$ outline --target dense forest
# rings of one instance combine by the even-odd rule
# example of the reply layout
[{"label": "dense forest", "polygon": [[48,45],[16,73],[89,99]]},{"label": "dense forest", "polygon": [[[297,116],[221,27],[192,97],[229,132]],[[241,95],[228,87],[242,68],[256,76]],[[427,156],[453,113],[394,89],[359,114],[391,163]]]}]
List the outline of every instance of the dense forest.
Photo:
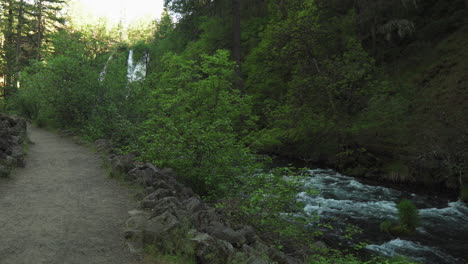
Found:
[{"label": "dense forest", "polygon": [[[121,153],[135,153],[140,160],[175,169],[185,183],[207,199],[215,202],[237,221],[247,221],[265,234],[265,238],[287,252],[302,256],[313,255],[312,244],[323,233],[303,225],[299,219],[293,224],[281,214],[287,212],[297,212],[299,206],[291,204],[300,189],[300,178],[294,182],[282,176],[304,173],[292,168],[277,168],[270,172],[273,157],[290,160],[310,166],[334,169],[344,174],[378,182],[424,186],[468,200],[468,133],[468,14],[468,0],[454,0],[165,0],[166,10],[151,28],[127,31],[103,25],[75,26],[64,11],[67,0],[0,0],[0,79],[1,111],[22,115],[38,126],[72,130],[88,140],[111,139]],[[352,263],[361,261],[344,253],[333,252],[326,258],[314,263]],[[414,230],[413,224],[402,224],[404,232]]]}]

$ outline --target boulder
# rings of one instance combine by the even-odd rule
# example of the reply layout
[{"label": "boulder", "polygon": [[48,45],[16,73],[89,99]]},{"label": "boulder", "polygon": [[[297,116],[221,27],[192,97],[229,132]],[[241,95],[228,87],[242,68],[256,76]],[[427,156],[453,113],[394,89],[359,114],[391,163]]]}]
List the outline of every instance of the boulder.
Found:
[{"label": "boulder", "polygon": [[5,178],[9,176],[11,172],[11,168],[0,164],[0,178]]},{"label": "boulder", "polygon": [[216,214],[215,209],[211,208],[207,208],[207,209],[190,214],[191,222],[200,230],[206,230],[206,229],[212,222],[216,221],[220,221],[220,217]]},{"label": "boulder", "polygon": [[12,149],[11,154],[12,157],[15,161],[15,166],[20,167],[24,167],[25,165],[24,161],[25,159],[25,155],[26,155],[23,150],[21,146],[19,145]]},{"label": "boulder", "polygon": [[137,170],[132,173],[132,176],[135,181],[145,187],[149,187],[152,186],[153,180],[155,176],[155,172],[148,168],[147,168],[143,170]]},{"label": "boulder", "polygon": [[[173,190],[169,189],[158,189],[146,197],[145,196],[145,200],[160,200],[163,198],[169,197],[173,197],[175,196],[175,192]],[[179,203],[179,201],[176,202]]]},{"label": "boulder", "polygon": [[171,241],[175,233],[177,233],[177,229],[183,228],[181,221],[175,216],[169,212],[165,212],[160,215],[155,217],[148,220],[145,227],[143,231],[143,241],[144,245],[155,245],[159,248],[163,247],[164,241]]},{"label": "boulder", "polygon": [[253,244],[259,240],[259,238],[256,234],[256,232],[254,228],[250,226],[244,226],[239,232],[245,237],[246,241],[246,243],[250,245]]},{"label": "boulder", "polygon": [[269,255],[270,259],[278,263],[279,264],[302,264],[302,262],[294,258],[288,256],[282,252],[278,250],[271,248],[269,250]]},{"label": "boulder", "polygon": [[[216,238],[226,241],[230,243],[235,247],[237,248],[241,248],[246,242],[246,240],[242,233],[235,231],[234,230],[223,225],[211,225],[210,226],[206,228],[207,233],[211,235]],[[218,222],[213,222],[216,223],[220,223]]]},{"label": "boulder", "polygon": [[168,190],[173,189],[172,185],[168,184],[166,181],[162,180],[155,180],[152,185],[155,189],[166,189]]},{"label": "boulder", "polygon": [[223,264],[228,263],[233,256],[235,252],[234,248],[231,244],[227,242],[222,240],[216,239],[208,234],[204,233],[198,233],[190,240],[194,242],[197,261],[197,263],[204,264]]},{"label": "boulder", "polygon": [[158,178],[168,181],[169,180],[177,180],[177,176],[174,170],[170,168],[164,168],[160,170],[156,170]]},{"label": "boulder", "polygon": [[132,253],[138,253],[143,252],[144,248],[143,237],[143,231],[150,216],[148,212],[136,210],[128,211],[130,218],[126,221],[124,234],[129,248]]},{"label": "boulder", "polygon": [[327,250],[328,248],[328,247],[324,242],[320,241],[316,241],[313,246],[315,249],[320,250]]},{"label": "boulder", "polygon": [[134,164],[134,160],[136,156],[134,154],[128,153],[130,154],[116,156],[111,159],[111,165],[113,170],[119,172],[126,173],[132,169]]},{"label": "boulder", "polygon": [[165,212],[170,212],[175,215],[179,215],[177,216],[182,217],[185,215],[182,210],[180,210],[181,205],[179,201],[174,197],[166,197],[156,201],[154,206],[152,210],[152,216],[157,216],[162,214]]},{"label": "boulder", "polygon": [[186,210],[191,213],[198,212],[202,210],[206,209],[206,207],[202,201],[198,198],[196,197],[192,197],[190,198],[185,200],[183,203]]},{"label": "boulder", "polygon": [[99,139],[95,141],[95,145],[97,150],[101,152],[109,152],[112,148],[112,144],[110,140],[104,139]]}]

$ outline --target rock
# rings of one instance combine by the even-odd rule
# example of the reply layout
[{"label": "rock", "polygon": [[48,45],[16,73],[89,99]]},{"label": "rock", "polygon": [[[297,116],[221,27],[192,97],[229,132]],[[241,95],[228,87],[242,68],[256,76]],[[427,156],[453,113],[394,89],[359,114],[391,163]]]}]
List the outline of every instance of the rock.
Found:
[{"label": "rock", "polygon": [[195,196],[195,194],[192,189],[188,187],[182,186],[182,188],[178,194],[178,197],[182,199],[188,199]]},{"label": "rock", "polygon": [[150,213],[144,211],[134,210],[133,210],[128,212],[130,216],[130,217],[126,222],[125,224],[126,230],[142,230],[145,225],[147,220],[150,219]]},{"label": "rock", "polygon": [[139,210],[130,210],[132,211],[128,211],[128,213],[131,217],[143,215],[149,216],[149,214],[147,212]]},{"label": "rock", "polygon": [[146,187],[152,186],[153,180],[155,176],[156,175],[154,171],[148,168],[147,168],[143,170],[136,170],[132,175],[134,179],[138,183]]},{"label": "rock", "polygon": [[157,167],[150,163],[146,163],[145,162],[144,167],[149,169],[153,171],[155,173],[159,172],[161,170],[157,168]]},{"label": "rock", "polygon": [[246,242],[246,240],[244,236],[239,232],[237,232],[230,228],[228,228],[224,226],[210,226],[205,230],[211,235],[219,239],[224,240],[230,243],[235,247],[237,248],[241,248]]},{"label": "rock", "polygon": [[11,136],[10,141],[12,144],[16,145],[20,145],[23,141],[23,139],[19,136]]},{"label": "rock", "polygon": [[138,253],[143,252],[144,248],[143,239],[143,231],[150,216],[148,212],[137,210],[133,210],[128,212],[131,217],[126,221],[124,234],[127,241],[127,245],[132,253]]},{"label": "rock", "polygon": [[111,160],[111,165],[113,170],[121,172],[126,173],[132,169],[133,165],[133,161],[136,156],[133,154],[129,153],[129,154],[118,156],[113,157]]},{"label": "rock", "polygon": [[237,248],[241,248],[246,242],[246,240],[242,233],[240,232],[235,231],[219,221],[212,221],[208,227],[206,228],[206,232],[212,236],[219,239],[224,240],[230,243],[235,247]]},{"label": "rock", "polygon": [[[272,263],[296,264],[300,262],[262,243],[252,226],[245,226],[237,231],[230,227],[213,208],[204,203],[191,189],[184,186],[177,181],[175,173],[169,169],[159,169],[149,163],[135,163],[121,156],[113,156],[113,167],[120,168],[127,162],[136,167],[128,171],[129,178],[144,186],[146,191],[151,193],[141,201],[141,207],[145,209],[152,209],[150,213],[136,210],[128,212],[131,216],[127,224],[127,228],[124,234],[132,252],[141,252],[144,247],[148,245],[154,246],[161,252],[170,254],[183,252],[196,255],[197,263],[217,264],[232,263],[262,264]],[[187,232],[190,227],[194,229]]]},{"label": "rock", "polygon": [[112,148],[112,144],[110,140],[104,139],[99,139],[95,141],[95,145],[97,150],[101,152],[109,152]]},{"label": "rock", "polygon": [[164,168],[160,170],[157,170],[157,175],[160,179],[167,180],[171,179],[176,180],[177,180],[177,176],[174,170],[170,168]]},{"label": "rock", "polygon": [[155,188],[151,186],[150,187],[146,187],[145,190],[145,191],[147,194],[151,194],[151,193],[155,192]]},{"label": "rock", "polygon": [[24,159],[25,155],[22,144],[26,138],[26,123],[24,119],[17,118],[4,115],[0,113],[0,165],[2,166],[0,169],[0,177],[7,177],[10,173],[12,168],[16,167],[20,167],[24,166]]},{"label": "rock", "polygon": [[294,258],[288,256],[283,253],[282,252],[272,248],[270,248],[269,253],[269,255],[270,259],[278,263],[279,264],[302,264],[302,262]]},{"label": "rock", "polygon": [[165,189],[169,190],[174,188],[166,182],[162,180],[155,180],[152,185],[155,189]]},{"label": "rock", "polygon": [[15,166],[20,167],[24,167],[25,165],[24,161],[25,159],[25,154],[21,146],[17,146],[13,148],[11,152],[11,156],[14,158],[15,162]]},{"label": "rock", "polygon": [[220,221],[220,217],[218,216],[213,208],[207,208],[207,209],[197,212],[193,213],[190,215],[192,223],[200,230],[205,230],[212,222],[216,221]]},{"label": "rock", "polygon": [[195,197],[191,197],[183,202],[186,209],[191,213],[197,212],[205,209],[206,208],[204,204],[199,198]]},{"label": "rock", "polygon": [[164,213],[156,217],[150,219],[147,223],[143,231],[143,241],[144,245],[155,245],[159,248],[163,248],[166,241],[170,241],[174,239],[178,229],[182,228],[182,225],[178,218],[169,212],[164,212]]},{"label": "rock", "polygon": [[154,208],[155,204],[156,206],[156,201],[154,200],[147,200],[145,199],[140,202],[140,207],[143,209],[150,209]]},{"label": "rock", "polygon": [[[175,192],[173,190],[169,189],[159,189],[155,191],[147,196],[145,199],[150,200],[159,200],[163,198],[169,197],[173,197],[175,196]],[[180,202],[178,201],[177,201],[178,203]]]},{"label": "rock", "polygon": [[239,232],[245,237],[246,241],[249,245],[254,244],[259,239],[254,228],[250,226],[244,226]]},{"label": "rock", "polygon": [[214,238],[208,234],[204,233],[197,233],[194,238],[191,239],[195,244],[197,263],[204,264],[223,264],[228,263],[234,254],[235,251],[231,244],[225,241]]},{"label": "rock", "polygon": [[175,215],[182,216],[182,210],[178,210],[181,206],[180,202],[174,197],[166,197],[156,201],[152,211],[152,215],[155,216],[163,214],[165,212],[170,212]]},{"label": "rock", "polygon": [[11,156],[6,156],[6,157],[2,163],[7,167],[13,167],[17,166],[17,160]]},{"label": "rock", "polygon": [[327,250],[328,248],[328,247],[324,242],[320,241],[316,241],[316,243],[315,241],[313,247],[319,250]]},{"label": "rock", "polygon": [[261,242],[257,241],[253,246],[254,250],[259,254],[264,255],[268,255],[270,248],[266,245]]},{"label": "rock", "polygon": [[5,165],[0,165],[0,178],[5,178],[9,176],[11,172],[11,171],[10,167],[4,166]]}]

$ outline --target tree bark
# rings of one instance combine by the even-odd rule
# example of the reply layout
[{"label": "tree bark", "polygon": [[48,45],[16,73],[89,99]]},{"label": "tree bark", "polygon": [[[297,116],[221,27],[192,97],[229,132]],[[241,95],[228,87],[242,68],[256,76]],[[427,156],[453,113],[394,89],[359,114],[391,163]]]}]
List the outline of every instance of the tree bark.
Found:
[{"label": "tree bark", "polygon": [[19,78],[20,61],[21,57],[21,47],[22,39],[21,41],[23,27],[24,23],[24,0],[19,1],[18,12],[18,21],[16,31],[17,29],[16,36],[16,52],[15,57],[16,55],[15,64],[15,77],[14,88],[19,88],[17,86]]},{"label": "tree bark", "polygon": [[39,60],[41,59],[42,39],[43,26],[42,23],[43,23],[42,19],[42,15],[43,11],[42,4],[43,0],[38,0],[37,2],[38,14],[38,18],[37,16],[38,21],[37,28],[37,50],[36,59]]},{"label": "tree bark", "polygon": [[7,20],[7,24],[6,29],[4,32],[4,36],[5,42],[4,46],[5,52],[5,64],[6,67],[4,83],[5,81],[4,96],[6,98],[8,98],[14,82],[14,67],[15,63],[14,38],[13,26],[14,22],[14,12],[13,1],[8,1],[7,15],[8,13]]}]

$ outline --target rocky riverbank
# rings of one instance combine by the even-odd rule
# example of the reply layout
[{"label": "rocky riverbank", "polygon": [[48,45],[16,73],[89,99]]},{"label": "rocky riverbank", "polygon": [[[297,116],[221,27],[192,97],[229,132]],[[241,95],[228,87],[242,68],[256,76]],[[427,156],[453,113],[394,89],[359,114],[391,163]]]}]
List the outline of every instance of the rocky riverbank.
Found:
[{"label": "rocky riverbank", "polygon": [[[134,161],[135,156],[128,154],[122,156],[110,155],[109,161],[112,168],[112,173],[118,173],[124,176],[125,180],[136,183],[144,187],[146,195],[140,203],[140,208],[130,211],[125,233],[130,249],[134,252],[141,252],[149,246],[154,248],[162,254],[183,255],[195,260],[199,263],[215,264],[236,263],[281,263],[290,264],[303,262],[291,257],[269,246],[261,240],[252,226],[233,227],[227,219],[214,208],[207,204],[189,188],[178,182],[176,173],[170,169],[160,169],[149,163],[143,163]],[[110,144],[105,140],[97,140],[96,145],[98,150],[109,150]]]},{"label": "rocky riverbank", "polygon": [[8,116],[0,113],[0,177],[8,177],[10,174],[12,169],[16,167],[24,167],[24,160],[25,154],[23,148],[24,143],[27,137],[26,134],[27,126],[25,120],[20,118]]}]

